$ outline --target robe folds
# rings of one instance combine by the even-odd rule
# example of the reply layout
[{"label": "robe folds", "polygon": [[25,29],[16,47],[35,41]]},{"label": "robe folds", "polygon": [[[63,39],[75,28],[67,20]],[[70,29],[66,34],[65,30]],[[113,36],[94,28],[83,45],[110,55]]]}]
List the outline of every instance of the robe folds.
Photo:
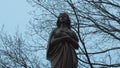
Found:
[{"label": "robe folds", "polygon": [[77,36],[74,31],[73,31],[70,29],[65,29],[67,28],[63,29],[56,29],[58,28],[55,29],[52,31],[50,36],[49,39],[47,47],[47,57],[46,55],[47,59],[51,62],[51,68],[77,68],[78,64],[77,56],[75,50],[76,49],[78,49],[78,40]]}]

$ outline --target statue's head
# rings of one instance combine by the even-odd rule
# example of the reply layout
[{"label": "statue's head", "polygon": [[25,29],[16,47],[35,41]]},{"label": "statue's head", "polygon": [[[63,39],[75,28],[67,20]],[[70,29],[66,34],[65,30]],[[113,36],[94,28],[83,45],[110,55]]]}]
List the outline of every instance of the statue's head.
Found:
[{"label": "statue's head", "polygon": [[68,27],[69,29],[71,26],[71,24],[70,19],[68,14],[64,12],[65,13],[60,13],[60,15],[58,17],[57,23],[57,27],[61,27],[59,26],[64,25]]}]

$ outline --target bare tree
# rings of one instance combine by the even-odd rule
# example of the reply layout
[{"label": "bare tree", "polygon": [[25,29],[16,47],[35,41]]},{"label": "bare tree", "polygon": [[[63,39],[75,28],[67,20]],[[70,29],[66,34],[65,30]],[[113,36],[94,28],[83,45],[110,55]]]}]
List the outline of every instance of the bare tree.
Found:
[{"label": "bare tree", "polygon": [[[102,67],[120,67],[120,60],[116,60],[119,59],[120,59],[120,54],[119,56],[120,50],[120,43],[119,45],[120,39],[120,10],[119,12],[120,8],[119,0],[58,0],[54,1],[54,0],[49,1],[41,0],[29,0],[27,1],[37,9],[32,13],[33,15],[33,19],[30,20],[30,27],[32,32],[29,33],[33,36],[31,37],[36,37],[34,40],[33,38],[34,42],[37,44],[43,44],[39,41],[35,41],[36,39],[45,41],[45,43],[47,43],[47,39],[49,35],[49,32],[55,27],[55,23],[57,19],[58,14],[63,11],[67,11],[71,18],[72,26],[73,30],[76,31],[77,34],[79,38],[80,42],[79,41],[80,47],[78,51],[77,51],[79,63],[79,67]],[[39,46],[44,49],[47,48],[45,47],[47,46],[43,45]]]},{"label": "bare tree", "polygon": [[6,31],[0,31],[0,68],[42,68],[40,67],[44,68],[45,66],[46,65],[40,62],[40,59],[37,59],[41,56],[38,57],[35,51],[34,52],[32,48],[31,45],[28,44],[30,41],[24,38],[23,39],[23,35],[19,35],[21,34],[17,32],[16,35],[12,35],[12,36],[6,33],[4,32]]}]

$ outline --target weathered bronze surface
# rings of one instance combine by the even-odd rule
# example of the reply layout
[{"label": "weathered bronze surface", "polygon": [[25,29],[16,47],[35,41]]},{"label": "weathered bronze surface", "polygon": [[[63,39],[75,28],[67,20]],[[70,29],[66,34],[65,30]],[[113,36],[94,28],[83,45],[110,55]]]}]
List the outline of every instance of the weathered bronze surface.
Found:
[{"label": "weathered bronze surface", "polygon": [[57,24],[57,28],[56,28],[51,32],[48,43],[47,48],[47,58],[51,63],[51,68],[77,68],[78,64],[78,61],[77,56],[75,50],[76,49],[78,49],[79,48],[77,35],[75,33],[73,30],[71,30],[70,20],[68,14],[66,13],[61,13],[58,18]]}]

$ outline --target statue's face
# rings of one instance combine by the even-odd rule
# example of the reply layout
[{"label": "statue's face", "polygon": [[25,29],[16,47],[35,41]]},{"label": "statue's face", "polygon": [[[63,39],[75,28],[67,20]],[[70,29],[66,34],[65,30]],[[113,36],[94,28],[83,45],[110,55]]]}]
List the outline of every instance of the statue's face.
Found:
[{"label": "statue's face", "polygon": [[65,14],[61,14],[59,18],[60,21],[62,22],[66,22],[68,20],[68,16]]}]

